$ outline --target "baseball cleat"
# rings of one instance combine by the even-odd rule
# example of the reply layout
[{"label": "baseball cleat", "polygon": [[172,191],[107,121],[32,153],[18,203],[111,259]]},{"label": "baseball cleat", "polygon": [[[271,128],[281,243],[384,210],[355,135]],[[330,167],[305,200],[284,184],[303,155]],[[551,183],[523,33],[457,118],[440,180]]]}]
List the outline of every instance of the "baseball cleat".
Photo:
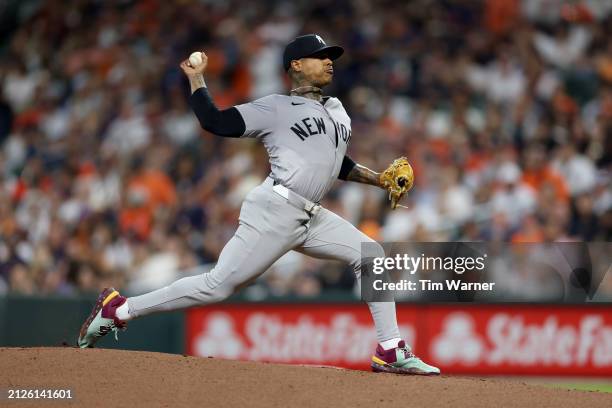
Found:
[{"label": "baseball cleat", "polygon": [[125,303],[127,299],[119,294],[114,288],[105,288],[99,296],[91,313],[81,327],[77,344],[81,348],[92,348],[99,339],[107,334],[112,330],[115,334],[115,339],[117,340],[117,334],[118,330],[125,330],[127,323],[116,318],[115,313],[116,309]]},{"label": "baseball cleat", "polygon": [[371,368],[375,372],[381,372],[412,375],[440,375],[440,370],[436,367],[432,366],[425,363],[419,358],[413,354],[410,347],[402,340],[395,349],[384,350],[382,346],[378,345],[375,354],[372,358]]}]

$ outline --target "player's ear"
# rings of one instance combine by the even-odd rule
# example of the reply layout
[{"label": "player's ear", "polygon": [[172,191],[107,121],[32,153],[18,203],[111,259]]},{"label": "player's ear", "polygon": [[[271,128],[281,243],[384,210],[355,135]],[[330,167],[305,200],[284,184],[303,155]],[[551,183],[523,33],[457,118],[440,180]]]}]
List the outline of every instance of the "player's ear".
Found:
[{"label": "player's ear", "polygon": [[290,64],[290,69],[294,71],[295,72],[301,72],[302,68],[302,64],[301,60],[292,60]]}]

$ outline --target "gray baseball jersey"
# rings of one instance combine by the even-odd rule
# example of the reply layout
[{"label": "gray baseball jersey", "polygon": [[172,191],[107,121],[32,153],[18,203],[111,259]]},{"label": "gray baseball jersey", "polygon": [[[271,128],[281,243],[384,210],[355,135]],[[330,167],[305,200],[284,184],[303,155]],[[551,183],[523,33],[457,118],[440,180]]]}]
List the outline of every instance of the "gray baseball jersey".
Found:
[{"label": "gray baseball jersey", "polygon": [[275,94],[261,98],[252,102],[236,106],[245,121],[246,129],[243,137],[254,137],[261,139],[268,152],[271,166],[271,177],[298,194],[314,202],[319,202],[330,189],[337,178],[351,137],[351,121],[342,104],[337,98],[329,97],[324,104],[308,98]]},{"label": "gray baseball jersey", "polygon": [[[345,220],[327,209],[318,206],[318,211],[308,211],[291,203],[290,196],[277,192],[283,186],[312,202],[319,202],[329,190],[337,177],[351,137],[350,118],[337,98],[328,98],[324,104],[300,96],[271,95],[237,107],[246,124],[245,137],[256,137],[264,143],[269,155],[272,175],[247,195],[241,209],[238,230],[222,250],[216,265],[210,273],[181,279],[161,289],[128,299],[130,316],[137,317],[156,312],[174,310],[221,301],[265,272],[277,259],[292,249],[316,258],[340,260],[351,265],[358,280],[361,273],[361,242],[375,242]],[[400,337],[396,319],[395,304],[391,302],[368,302],[380,342]],[[384,250],[378,245],[378,256],[384,256]]]}]

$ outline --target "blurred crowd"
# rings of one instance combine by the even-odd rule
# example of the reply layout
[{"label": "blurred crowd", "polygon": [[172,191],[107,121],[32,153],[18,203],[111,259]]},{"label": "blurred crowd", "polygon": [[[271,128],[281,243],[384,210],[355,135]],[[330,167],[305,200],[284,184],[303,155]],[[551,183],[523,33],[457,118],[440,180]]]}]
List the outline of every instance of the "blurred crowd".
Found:
[{"label": "blurred crowd", "polygon": [[[69,294],[95,291],[107,284],[136,293],[156,288],[177,278],[209,269],[236,228],[242,198],[270,171],[264,148],[255,141],[219,138],[201,130],[187,102],[189,87],[177,64],[194,50],[205,50],[210,59],[206,80],[218,107],[227,107],[273,93],[287,93],[288,82],[280,61],[284,45],[298,34],[314,32],[346,49],[344,56],[334,63],[334,83],[324,91],[341,99],[352,119],[353,139],[348,153],[357,162],[379,171],[398,156],[407,155],[415,170],[416,185],[399,209],[391,212],[384,191],[358,184],[338,182],[323,203],[379,241],[499,241],[503,242],[610,241],[612,229],[612,2],[547,0],[417,1],[340,0],[278,1],[212,0],[169,2],[158,0],[69,0],[61,3],[40,1],[8,1],[0,10],[4,27],[0,47],[0,292]],[[315,296],[328,289],[351,290],[355,280],[351,270],[334,262],[321,262],[289,252],[249,292],[254,298],[275,295]],[[611,278],[603,287],[612,294]]]}]

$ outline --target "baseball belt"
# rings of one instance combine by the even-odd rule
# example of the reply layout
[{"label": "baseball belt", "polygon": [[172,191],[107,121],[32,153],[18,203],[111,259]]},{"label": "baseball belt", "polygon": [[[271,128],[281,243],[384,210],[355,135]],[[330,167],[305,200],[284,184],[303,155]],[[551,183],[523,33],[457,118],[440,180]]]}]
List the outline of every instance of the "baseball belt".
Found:
[{"label": "baseball belt", "polygon": [[289,204],[300,210],[306,211],[310,216],[310,217],[314,217],[319,211],[321,207],[319,203],[313,202],[305,198],[286,187],[276,180],[273,180],[273,191],[281,196],[286,199]]}]

